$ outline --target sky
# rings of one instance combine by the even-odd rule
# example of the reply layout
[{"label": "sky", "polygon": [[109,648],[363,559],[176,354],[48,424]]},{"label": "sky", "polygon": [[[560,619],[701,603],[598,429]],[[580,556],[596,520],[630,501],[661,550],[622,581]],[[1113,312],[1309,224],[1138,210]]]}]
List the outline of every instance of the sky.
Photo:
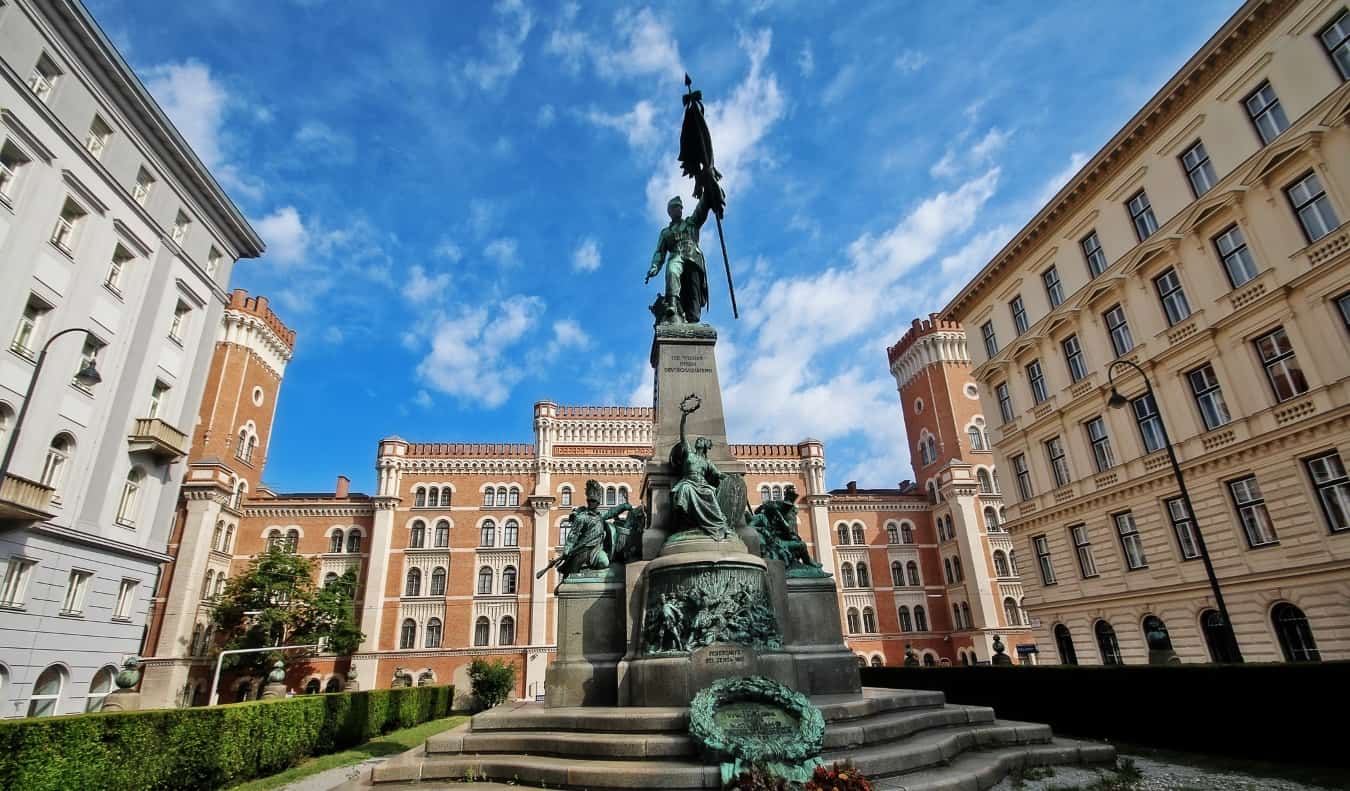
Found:
[{"label": "sky", "polygon": [[728,200],[724,231],[742,317],[733,320],[712,222],[704,231],[719,366],[730,442],[825,441],[829,486],[889,487],[913,476],[896,388],[885,354],[915,318],[939,310],[1236,9],[1238,0],[1106,2],[806,2],[767,0],[669,4],[295,0],[85,0],[101,25],[268,245],[264,257],[238,262],[230,284],[264,296],[299,337],[284,380],[264,478],[278,491],[326,491],[339,473],[351,476],[354,490],[371,491],[377,441],[389,434],[424,442],[531,442],[533,403],[651,405],[650,305],[659,285],[643,283],[670,196],[692,191],[676,163],[684,73],[701,89]]}]

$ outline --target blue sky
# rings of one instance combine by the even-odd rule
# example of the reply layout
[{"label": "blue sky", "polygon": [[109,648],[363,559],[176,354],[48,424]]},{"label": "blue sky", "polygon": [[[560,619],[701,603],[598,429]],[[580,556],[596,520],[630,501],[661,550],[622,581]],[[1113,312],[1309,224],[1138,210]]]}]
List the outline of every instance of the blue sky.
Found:
[{"label": "blue sky", "polygon": [[100,23],[268,243],[266,256],[237,265],[232,285],[265,295],[300,337],[285,378],[265,478],[280,490],[326,490],[340,472],[369,492],[377,439],[394,433],[416,441],[531,441],[532,403],[543,398],[570,404],[650,404],[649,305],[657,286],[642,283],[670,194],[688,192],[675,160],[685,70],[703,91],[728,197],[726,232],[743,317],[732,321],[714,235],[705,235],[728,427],[732,442],[826,441],[829,485],[891,486],[912,475],[895,388],[884,355],[914,317],[938,309],[1235,10],[1238,0],[1173,2],[725,2],[648,5],[440,2],[86,0]]}]

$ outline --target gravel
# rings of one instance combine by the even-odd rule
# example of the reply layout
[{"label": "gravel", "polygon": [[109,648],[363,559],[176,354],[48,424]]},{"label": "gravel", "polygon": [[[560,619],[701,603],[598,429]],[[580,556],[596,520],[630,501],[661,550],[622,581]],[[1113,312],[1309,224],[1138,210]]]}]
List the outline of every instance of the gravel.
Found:
[{"label": "gravel", "polygon": [[[1106,786],[1114,791],[1325,791],[1324,787],[1310,785],[1298,782],[1228,771],[1220,771],[1128,755],[1143,777],[1132,782]],[[1099,791],[1102,779],[1118,779],[1116,772],[1080,767],[1053,767],[1054,775],[1038,779],[1024,779],[1019,783],[1010,777],[994,787],[993,791],[1068,791],[1075,788],[1084,791]]]}]

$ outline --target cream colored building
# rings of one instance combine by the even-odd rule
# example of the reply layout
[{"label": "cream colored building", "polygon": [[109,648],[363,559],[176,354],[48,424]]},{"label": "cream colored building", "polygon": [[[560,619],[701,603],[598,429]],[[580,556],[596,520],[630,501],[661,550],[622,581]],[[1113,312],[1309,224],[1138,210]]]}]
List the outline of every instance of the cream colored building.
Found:
[{"label": "cream colored building", "polygon": [[[1350,20],[1343,0],[1252,0],[1245,4],[942,311],[969,329],[971,358],[1009,507],[1009,520],[1042,661],[1146,662],[1145,622],[1161,619],[1182,662],[1205,662],[1223,652],[1196,530],[1202,531],[1246,661],[1350,658],[1350,385],[1350,164]],[[1161,439],[1158,412],[1176,448],[1196,512],[1187,515]],[[1145,369],[1157,396],[1148,401],[1143,380],[1126,366],[1116,366],[1116,385],[1132,404],[1110,408],[1108,366],[1118,359]]]}]

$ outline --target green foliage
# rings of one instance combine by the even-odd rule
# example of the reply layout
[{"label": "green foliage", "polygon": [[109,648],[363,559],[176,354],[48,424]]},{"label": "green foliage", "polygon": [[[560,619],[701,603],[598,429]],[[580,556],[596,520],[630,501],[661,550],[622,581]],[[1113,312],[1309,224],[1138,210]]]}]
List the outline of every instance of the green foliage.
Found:
[{"label": "green foliage", "polygon": [[[275,547],[255,557],[246,571],[229,580],[213,611],[213,624],[224,637],[224,647],[228,649],[259,648],[274,645],[303,645],[326,641],[328,650],[339,655],[347,655],[355,651],[364,637],[355,624],[354,605],[357,580],[355,567],[349,570],[327,587],[321,588],[314,581],[316,566],[313,560]],[[264,673],[274,657],[261,653],[227,656],[225,663],[226,668],[238,668],[257,674]]]},{"label": "green foliage", "polygon": [[475,659],[470,663],[468,672],[472,694],[480,710],[490,708],[506,701],[515,687],[516,669],[514,665],[498,660]]},{"label": "green foliage", "polygon": [[214,789],[278,772],[306,758],[349,747],[395,729],[448,715],[453,699],[453,686],[438,686],[308,696],[201,708],[99,713],[79,716],[0,721],[0,788],[38,791],[95,788],[111,791],[151,791],[157,789]]}]

